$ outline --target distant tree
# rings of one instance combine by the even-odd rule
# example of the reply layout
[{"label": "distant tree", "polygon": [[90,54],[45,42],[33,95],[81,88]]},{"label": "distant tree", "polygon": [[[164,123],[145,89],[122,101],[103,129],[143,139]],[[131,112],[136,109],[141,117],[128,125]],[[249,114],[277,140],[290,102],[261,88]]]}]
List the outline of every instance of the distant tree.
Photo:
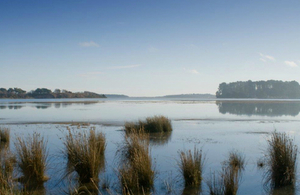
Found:
[{"label": "distant tree", "polygon": [[55,88],[54,93],[59,94],[57,93],[61,93],[61,90],[60,89],[56,89]]},{"label": "distant tree", "polygon": [[290,99],[300,98],[300,87],[299,83],[295,81],[287,82],[273,80],[252,82],[250,79],[249,81],[243,82],[241,81],[229,83],[224,83],[219,84],[218,92],[217,90],[216,95],[217,98],[292,98]]}]

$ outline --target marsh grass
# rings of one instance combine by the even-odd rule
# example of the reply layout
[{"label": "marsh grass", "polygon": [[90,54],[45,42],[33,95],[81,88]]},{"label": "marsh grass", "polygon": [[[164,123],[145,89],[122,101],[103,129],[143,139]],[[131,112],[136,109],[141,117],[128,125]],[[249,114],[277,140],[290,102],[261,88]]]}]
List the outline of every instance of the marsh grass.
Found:
[{"label": "marsh grass", "polygon": [[104,167],[104,154],[106,146],[106,139],[104,133],[96,133],[95,128],[91,128],[89,132],[85,131],[79,132],[73,132],[69,129],[64,141],[65,149],[65,154],[68,160],[68,165],[70,169],[69,174],[74,171],[78,174],[80,183],[88,183],[92,181],[98,181],[98,176],[100,172]]},{"label": "marsh grass", "polygon": [[202,177],[203,166],[204,162],[204,158],[202,152],[202,150],[198,149],[195,147],[193,152],[189,150],[185,152],[184,151],[180,151],[180,160],[179,164],[180,172],[182,173],[185,183],[185,187],[192,186],[199,186],[201,185]]},{"label": "marsh grass", "polygon": [[79,186],[72,186],[74,187],[69,186],[69,191],[65,194],[76,195],[96,195],[101,194],[101,192],[98,187],[98,186],[92,178],[91,181],[89,183],[83,184],[79,184]]},{"label": "marsh grass", "polygon": [[125,141],[123,146],[121,150],[121,161],[124,161],[119,169],[119,178],[123,194],[142,194],[150,192],[153,188],[154,184],[154,179],[155,173],[152,169],[152,160],[150,155],[149,142],[149,135],[141,131],[138,133],[134,133],[127,135],[125,133]]},{"label": "marsh grass", "polygon": [[10,151],[4,151],[0,156],[0,192],[4,192],[7,194],[12,194],[16,191],[14,187],[13,178],[13,173],[15,161],[15,157],[13,155]]},{"label": "marsh grass", "polygon": [[10,130],[11,129],[7,128],[0,127],[0,143],[8,143],[10,139]]},{"label": "marsh grass", "polygon": [[229,159],[223,162],[222,171],[217,175],[213,173],[209,182],[207,183],[209,188],[209,194],[212,195],[236,195],[238,191],[242,171],[244,170],[245,162],[245,157],[241,154],[236,151],[233,151],[229,153]]},{"label": "marsh grass", "polygon": [[43,137],[39,133],[35,133],[31,136],[26,137],[28,138],[23,139],[19,137],[16,138],[15,146],[16,150],[16,161],[19,169],[22,175],[23,176],[17,180],[24,184],[24,188],[31,190],[37,189],[39,188],[43,188],[43,183],[49,179],[46,175],[47,159],[48,155],[48,151],[46,147],[47,141],[45,141]]},{"label": "marsh grass", "polygon": [[171,120],[164,116],[155,116],[153,117],[147,117],[145,121],[141,121],[140,119],[137,123],[130,122],[126,122],[125,125],[125,132],[129,133],[134,130],[143,129],[147,133],[154,133],[171,132],[172,130]]},{"label": "marsh grass", "polygon": [[277,188],[285,186],[294,185],[296,180],[295,175],[296,170],[297,152],[298,148],[294,144],[293,140],[286,135],[286,133],[280,133],[276,131],[272,133],[270,140],[268,140],[268,148],[266,156],[266,164],[267,168],[266,175],[266,185],[269,184],[271,188]]}]

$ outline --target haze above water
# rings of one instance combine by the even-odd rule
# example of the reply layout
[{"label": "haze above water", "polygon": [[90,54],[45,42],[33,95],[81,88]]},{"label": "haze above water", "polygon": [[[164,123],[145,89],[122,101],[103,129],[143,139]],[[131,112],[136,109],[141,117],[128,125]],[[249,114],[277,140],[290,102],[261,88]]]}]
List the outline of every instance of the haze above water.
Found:
[{"label": "haze above water", "polygon": [[[178,151],[192,149],[196,146],[203,149],[206,156],[206,161],[204,169],[204,181],[202,185],[204,194],[207,194],[207,187],[205,181],[209,180],[211,172],[217,172],[221,170],[221,162],[226,159],[230,151],[237,150],[243,153],[246,158],[246,166],[240,187],[239,194],[269,194],[263,188],[263,170],[257,169],[256,162],[262,157],[267,145],[268,134],[276,129],[280,132],[286,132],[295,139],[295,143],[300,147],[300,115],[300,102],[294,101],[241,101],[235,100],[231,101],[201,100],[158,100],[154,99],[148,100],[112,100],[108,99],[104,100],[83,100],[74,99],[70,100],[36,100],[0,100],[0,122],[3,126],[10,127],[13,141],[10,143],[13,150],[13,143],[16,135],[26,135],[38,131],[47,137],[51,159],[50,168],[47,173],[51,179],[45,184],[48,194],[61,192],[61,190],[67,188],[60,179],[61,174],[56,174],[62,171],[66,161],[60,154],[63,148],[62,142],[59,138],[63,137],[67,126],[77,129],[77,126],[71,126],[78,122],[91,123],[90,125],[105,133],[107,139],[106,162],[105,171],[100,177],[109,177],[116,186],[118,182],[115,172],[118,164],[115,154],[123,140],[122,127],[125,121],[136,121],[149,116],[162,115],[169,117],[172,121],[173,131],[170,135],[151,140],[151,152],[157,174],[155,181],[155,194],[165,194],[167,190],[164,184],[165,180],[174,182],[176,194],[180,194],[183,189],[182,180],[180,176],[177,163],[179,159]],[[88,128],[81,127],[79,130]],[[300,194],[296,192],[290,194]]]}]

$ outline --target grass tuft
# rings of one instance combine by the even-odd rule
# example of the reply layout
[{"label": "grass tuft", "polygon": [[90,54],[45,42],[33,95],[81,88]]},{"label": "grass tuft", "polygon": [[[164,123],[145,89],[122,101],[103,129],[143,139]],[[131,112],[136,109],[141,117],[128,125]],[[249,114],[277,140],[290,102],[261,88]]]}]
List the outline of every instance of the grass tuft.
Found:
[{"label": "grass tuft", "polygon": [[148,192],[153,189],[154,181],[154,172],[152,169],[152,160],[150,155],[149,146],[149,135],[144,133],[133,133],[125,136],[125,143],[122,150],[122,158],[124,163],[119,170],[119,177],[122,188],[123,194],[131,194],[144,193]]},{"label": "grass tuft", "polygon": [[104,166],[104,154],[106,146],[106,141],[104,133],[97,133],[94,128],[90,128],[89,134],[85,131],[77,133],[73,132],[69,129],[69,133],[66,135],[64,143],[65,147],[65,153],[68,159],[68,162],[72,172],[75,171],[79,177],[79,181],[84,184],[84,183],[88,183],[92,181],[98,181],[98,176],[101,170]]},{"label": "grass tuft", "polygon": [[185,187],[190,186],[200,186],[202,179],[202,173],[204,158],[203,160],[202,150],[200,150],[196,148],[194,148],[194,150],[193,154],[191,150],[190,150],[186,152],[181,151],[180,154],[180,160],[179,167],[184,179],[185,183]]},{"label": "grass tuft", "polygon": [[293,140],[288,137],[285,133],[280,133],[276,131],[272,133],[271,138],[268,142],[268,148],[266,158],[266,164],[267,168],[266,177],[266,184],[270,184],[271,188],[277,188],[290,185],[295,185],[296,160],[297,162],[297,150],[298,150],[296,145],[294,145]]},{"label": "grass tuft", "polygon": [[137,123],[130,122],[126,122],[125,125],[125,132],[128,133],[129,133],[135,130],[142,129],[147,133],[154,133],[171,132],[172,130],[171,120],[164,116],[155,116],[153,117],[147,117],[145,121],[141,121],[141,120]]},{"label": "grass tuft", "polygon": [[10,139],[10,130],[11,129],[7,128],[0,127],[0,143],[8,143]]},{"label": "grass tuft", "polygon": [[241,177],[241,173],[244,168],[245,162],[244,158],[241,154],[236,151],[229,152],[229,156],[228,160],[224,161],[223,164],[222,171],[217,176],[213,173],[210,181],[208,182],[209,192],[210,195],[236,195],[238,191],[239,183]]},{"label": "grass tuft", "polygon": [[46,143],[47,143],[41,135],[37,133],[32,134],[34,135],[28,137],[24,139],[18,137],[15,143],[17,158],[16,157],[18,167],[23,176],[18,180],[23,183],[26,188],[31,189],[35,188],[42,187],[44,182],[48,180],[45,172],[46,172],[48,152],[46,148]]},{"label": "grass tuft", "polygon": [[6,152],[2,152],[0,156],[0,192],[5,192],[8,194],[13,194],[14,190],[13,179],[13,172],[15,161],[15,157],[8,151],[4,151]]}]

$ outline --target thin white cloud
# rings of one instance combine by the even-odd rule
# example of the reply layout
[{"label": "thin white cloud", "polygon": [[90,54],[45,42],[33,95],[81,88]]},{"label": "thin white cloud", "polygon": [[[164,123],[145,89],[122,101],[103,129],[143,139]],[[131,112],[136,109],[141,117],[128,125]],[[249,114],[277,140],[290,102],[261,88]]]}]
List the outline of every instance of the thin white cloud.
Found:
[{"label": "thin white cloud", "polygon": [[294,67],[298,67],[298,65],[293,61],[286,61],[284,62],[287,66]]},{"label": "thin white cloud", "polygon": [[92,41],[88,42],[82,42],[78,44],[82,47],[99,47],[99,44],[96,43]]},{"label": "thin white cloud", "polygon": [[261,56],[260,60],[265,62],[268,61],[276,61],[274,57],[269,55],[264,55],[266,54],[259,53],[260,57]]},{"label": "thin white cloud", "polygon": [[133,65],[121,66],[114,66],[107,68],[110,69],[127,69],[134,68],[142,66],[138,64],[137,65]]},{"label": "thin white cloud", "polygon": [[197,70],[193,69],[185,69],[184,67],[184,71],[192,74],[199,74],[199,72]]},{"label": "thin white cloud", "polygon": [[78,75],[81,77],[88,77],[95,76],[101,74],[103,74],[103,72],[95,71],[97,72],[89,72]]},{"label": "thin white cloud", "polygon": [[159,51],[159,49],[154,47],[149,47],[148,50],[149,52],[154,53]]},{"label": "thin white cloud", "polygon": [[261,61],[266,62],[266,60],[262,58],[260,58]]}]

